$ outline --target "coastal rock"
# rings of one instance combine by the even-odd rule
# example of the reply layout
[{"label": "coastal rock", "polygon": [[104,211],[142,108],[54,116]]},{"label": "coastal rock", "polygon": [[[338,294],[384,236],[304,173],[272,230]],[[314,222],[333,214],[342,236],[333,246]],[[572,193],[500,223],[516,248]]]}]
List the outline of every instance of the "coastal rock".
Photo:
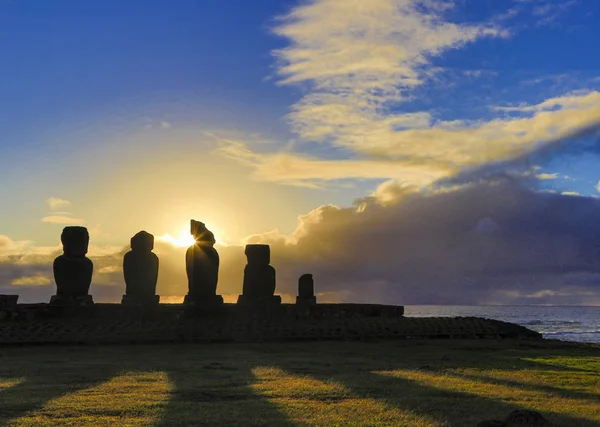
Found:
[{"label": "coastal rock", "polygon": [[159,302],[160,297],[155,295],[159,268],[159,259],[152,251],[154,244],[154,236],[146,231],[141,231],[131,238],[130,245],[132,250],[125,254],[123,261],[123,272],[126,285],[126,295],[123,296],[122,303],[137,305],[155,304]]}]

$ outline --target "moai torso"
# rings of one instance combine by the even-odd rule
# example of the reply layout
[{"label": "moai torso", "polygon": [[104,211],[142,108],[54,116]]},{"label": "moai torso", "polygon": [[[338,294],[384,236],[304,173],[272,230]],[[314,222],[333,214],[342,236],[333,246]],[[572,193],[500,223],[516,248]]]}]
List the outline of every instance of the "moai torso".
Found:
[{"label": "moai torso", "polygon": [[246,246],[245,252],[248,262],[244,270],[243,295],[248,298],[258,298],[271,297],[274,295],[276,286],[276,273],[274,268],[270,265],[270,249],[269,245],[261,245],[255,244]]},{"label": "moai torso", "polygon": [[217,284],[218,280],[219,256],[213,246],[196,243],[189,248],[186,253],[186,266],[188,281],[189,294],[196,296],[212,296],[216,295]]},{"label": "moai torso", "polygon": [[57,287],[57,295],[73,297],[89,295],[88,294],[91,283],[93,270],[93,264],[91,260],[85,256],[88,250],[89,236],[86,227],[72,226],[70,227],[65,227],[61,235],[61,240],[63,247],[64,254],[58,257],[54,260],[53,267],[54,276]]},{"label": "moai torso", "polygon": [[218,280],[219,258],[218,253],[214,247],[215,241],[213,233],[208,230],[202,222],[191,220],[191,233],[196,240],[195,244],[189,247],[186,252],[186,270],[188,278],[188,285],[189,295],[194,299],[198,297],[212,297],[216,296],[216,292]]},{"label": "moai torso", "polygon": [[159,264],[158,257],[152,251],[154,243],[154,236],[144,231],[141,231],[131,238],[131,251],[125,254],[123,261],[123,271],[126,284],[126,294],[128,297],[149,298],[155,296],[158,276]]}]

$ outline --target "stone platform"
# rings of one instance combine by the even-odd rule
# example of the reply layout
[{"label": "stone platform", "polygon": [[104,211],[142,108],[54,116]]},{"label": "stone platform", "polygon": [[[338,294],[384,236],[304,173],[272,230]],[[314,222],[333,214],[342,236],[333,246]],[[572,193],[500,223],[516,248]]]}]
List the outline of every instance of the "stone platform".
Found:
[{"label": "stone platform", "polygon": [[0,345],[47,344],[112,344],[202,342],[242,342],[308,340],[358,340],[436,338],[521,338],[542,339],[540,334],[520,326],[505,322],[474,317],[452,318],[417,318],[403,317],[403,306],[361,304],[322,304],[303,306],[292,304],[268,305],[263,308],[241,306],[234,304],[226,304],[208,309],[191,308],[178,304],[163,304],[151,306],[130,306],[118,304],[96,304],[85,307],[52,306],[48,304],[18,304],[10,308],[0,309]]}]

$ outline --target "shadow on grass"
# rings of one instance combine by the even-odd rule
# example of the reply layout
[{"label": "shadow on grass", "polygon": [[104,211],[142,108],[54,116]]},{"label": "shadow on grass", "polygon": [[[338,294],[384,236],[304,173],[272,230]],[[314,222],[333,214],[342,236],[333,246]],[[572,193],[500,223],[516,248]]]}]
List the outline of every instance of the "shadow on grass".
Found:
[{"label": "shadow on grass", "polygon": [[173,388],[168,402],[158,422],[153,425],[163,427],[192,425],[197,426],[237,425],[254,426],[290,426],[295,425],[275,405],[253,391],[251,386],[255,379],[252,373],[253,364],[246,360],[236,358],[220,357],[216,362],[208,347],[203,349],[188,347],[184,351],[183,362],[174,368],[173,365],[162,367],[168,376]]},{"label": "shadow on grass", "polygon": [[[442,353],[426,350],[419,356],[418,350],[405,359],[401,345],[394,357],[394,344],[385,343],[381,346],[371,343],[372,348],[364,350],[359,358],[345,353],[342,345],[335,351],[319,351],[320,365],[312,364],[314,356],[299,350],[292,359],[277,357],[274,366],[295,375],[308,375],[320,381],[333,381],[347,387],[354,396],[375,399],[403,411],[409,411],[421,416],[433,417],[451,426],[462,427],[473,425],[484,419],[503,419],[510,412],[517,409],[536,409],[508,402],[515,399],[509,394],[496,397],[479,395],[472,390],[466,391],[475,383],[482,384],[484,380],[471,375],[470,382],[460,391],[451,389],[444,381],[445,368],[472,368],[475,364],[482,368],[512,370],[527,365],[529,369],[545,370],[547,366],[529,361],[522,361],[520,357],[547,357],[553,353],[547,348],[537,355],[532,351],[516,351],[514,357],[508,357],[488,342],[474,354],[464,349],[451,349],[452,345]],[[600,427],[600,422],[547,409],[540,411],[557,426],[566,427],[573,426]],[[597,402],[598,396],[592,393],[578,393],[554,387],[527,385],[508,381],[506,385],[517,388],[526,388],[539,393],[551,393],[567,398],[581,398]],[[378,372],[399,370],[411,373],[407,376],[397,375],[384,375]],[[578,369],[564,368],[565,371],[582,372]]]},{"label": "shadow on grass", "polygon": [[[17,356],[12,358],[0,353],[2,360],[2,367],[0,371],[0,377],[22,378],[20,382],[14,385],[0,390],[0,426],[12,425],[13,421],[24,415],[42,408],[46,403],[66,395],[95,386],[108,381],[117,374],[120,368],[113,363],[108,363],[95,360],[87,360],[90,351],[83,347],[62,347],[58,354],[46,353],[47,348],[20,348]],[[41,351],[47,355],[45,359],[33,360],[27,363],[26,351],[37,352]]]},{"label": "shadow on grass", "polygon": [[[527,401],[498,390],[486,395],[477,394],[481,387],[495,386],[551,395],[561,399],[594,400],[596,394],[560,388],[560,380],[553,385],[526,383],[511,379],[491,378],[484,373],[486,369],[512,372],[522,369],[547,373],[551,371],[584,375],[595,370],[553,365],[544,362],[553,357],[565,357],[576,366],[575,358],[599,356],[599,350],[554,347],[550,344],[527,345],[520,349],[519,342],[479,341],[428,341],[363,343],[332,342],[249,344],[230,344],[94,347],[49,347],[0,349],[0,378],[23,378],[22,382],[0,390],[0,425],[9,425],[23,415],[40,410],[48,401],[101,384],[125,372],[163,372],[168,378],[168,395],[153,402],[158,417],[153,418],[155,426],[213,425],[278,426],[296,425],[290,414],[298,414],[293,419],[302,420],[302,411],[310,411],[316,424],[322,423],[317,412],[321,410],[336,410],[336,399],[367,399],[378,403],[380,408],[394,408],[427,420],[436,419],[443,426],[468,427],[483,419],[501,419],[514,409],[524,409]],[[269,395],[264,388],[257,387],[256,367],[273,367],[290,374],[315,379],[325,384],[338,383],[348,392],[326,391],[314,395],[314,403],[304,394],[286,391]],[[540,410],[560,427],[580,426],[600,427],[600,422],[586,419],[584,415],[567,415],[556,410]],[[343,424],[353,423],[352,414],[340,409],[337,418]],[[466,387],[451,389],[452,378],[465,380]],[[94,414],[94,408],[83,408],[74,412],[74,416]],[[321,396],[331,397],[330,405],[325,408],[317,403]]]}]

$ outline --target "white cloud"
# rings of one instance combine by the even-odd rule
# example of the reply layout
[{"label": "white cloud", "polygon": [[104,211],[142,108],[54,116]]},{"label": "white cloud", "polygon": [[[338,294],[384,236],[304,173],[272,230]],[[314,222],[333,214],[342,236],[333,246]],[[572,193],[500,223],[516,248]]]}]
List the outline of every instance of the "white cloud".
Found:
[{"label": "white cloud", "polygon": [[600,191],[600,180],[599,180],[596,186],[596,189],[599,193]]},{"label": "white cloud", "polygon": [[554,180],[558,178],[560,174],[556,173],[551,173],[553,174],[545,173],[542,173],[534,175],[540,180]]},{"label": "white cloud", "polygon": [[[294,152],[254,152],[241,141],[220,139],[219,152],[253,168],[254,179],[315,187],[320,185],[319,181],[347,178],[389,178],[420,186],[426,186],[441,178],[453,176],[466,168],[477,168],[491,163],[508,161],[528,154],[551,143],[576,135],[600,122],[600,92],[580,91],[545,100],[535,105],[501,106],[492,109],[502,116],[489,120],[436,120],[431,111],[399,112],[403,102],[411,98],[413,89],[426,81],[434,70],[430,59],[450,49],[459,48],[484,37],[504,37],[507,31],[489,24],[465,25],[446,22],[442,16],[450,3],[434,0],[424,3],[411,0],[375,0],[367,2],[340,0],[315,0],[293,9],[274,31],[289,40],[289,46],[278,51],[280,84],[305,84],[309,92],[293,106],[289,118],[293,128],[304,140],[340,147],[350,154],[344,159],[326,160]],[[505,112],[520,113],[518,117],[506,117]]]},{"label": "white cloud", "polygon": [[33,276],[26,276],[17,278],[11,281],[11,285],[16,286],[43,286],[51,284],[53,282],[49,278],[40,274]]},{"label": "white cloud", "polygon": [[58,224],[75,225],[81,225],[85,224],[85,220],[65,215],[49,215],[42,218],[42,222]]},{"label": "white cloud", "polygon": [[56,197],[51,197],[46,200],[50,210],[54,212],[57,211],[70,208],[71,204],[71,202],[67,200]]}]

